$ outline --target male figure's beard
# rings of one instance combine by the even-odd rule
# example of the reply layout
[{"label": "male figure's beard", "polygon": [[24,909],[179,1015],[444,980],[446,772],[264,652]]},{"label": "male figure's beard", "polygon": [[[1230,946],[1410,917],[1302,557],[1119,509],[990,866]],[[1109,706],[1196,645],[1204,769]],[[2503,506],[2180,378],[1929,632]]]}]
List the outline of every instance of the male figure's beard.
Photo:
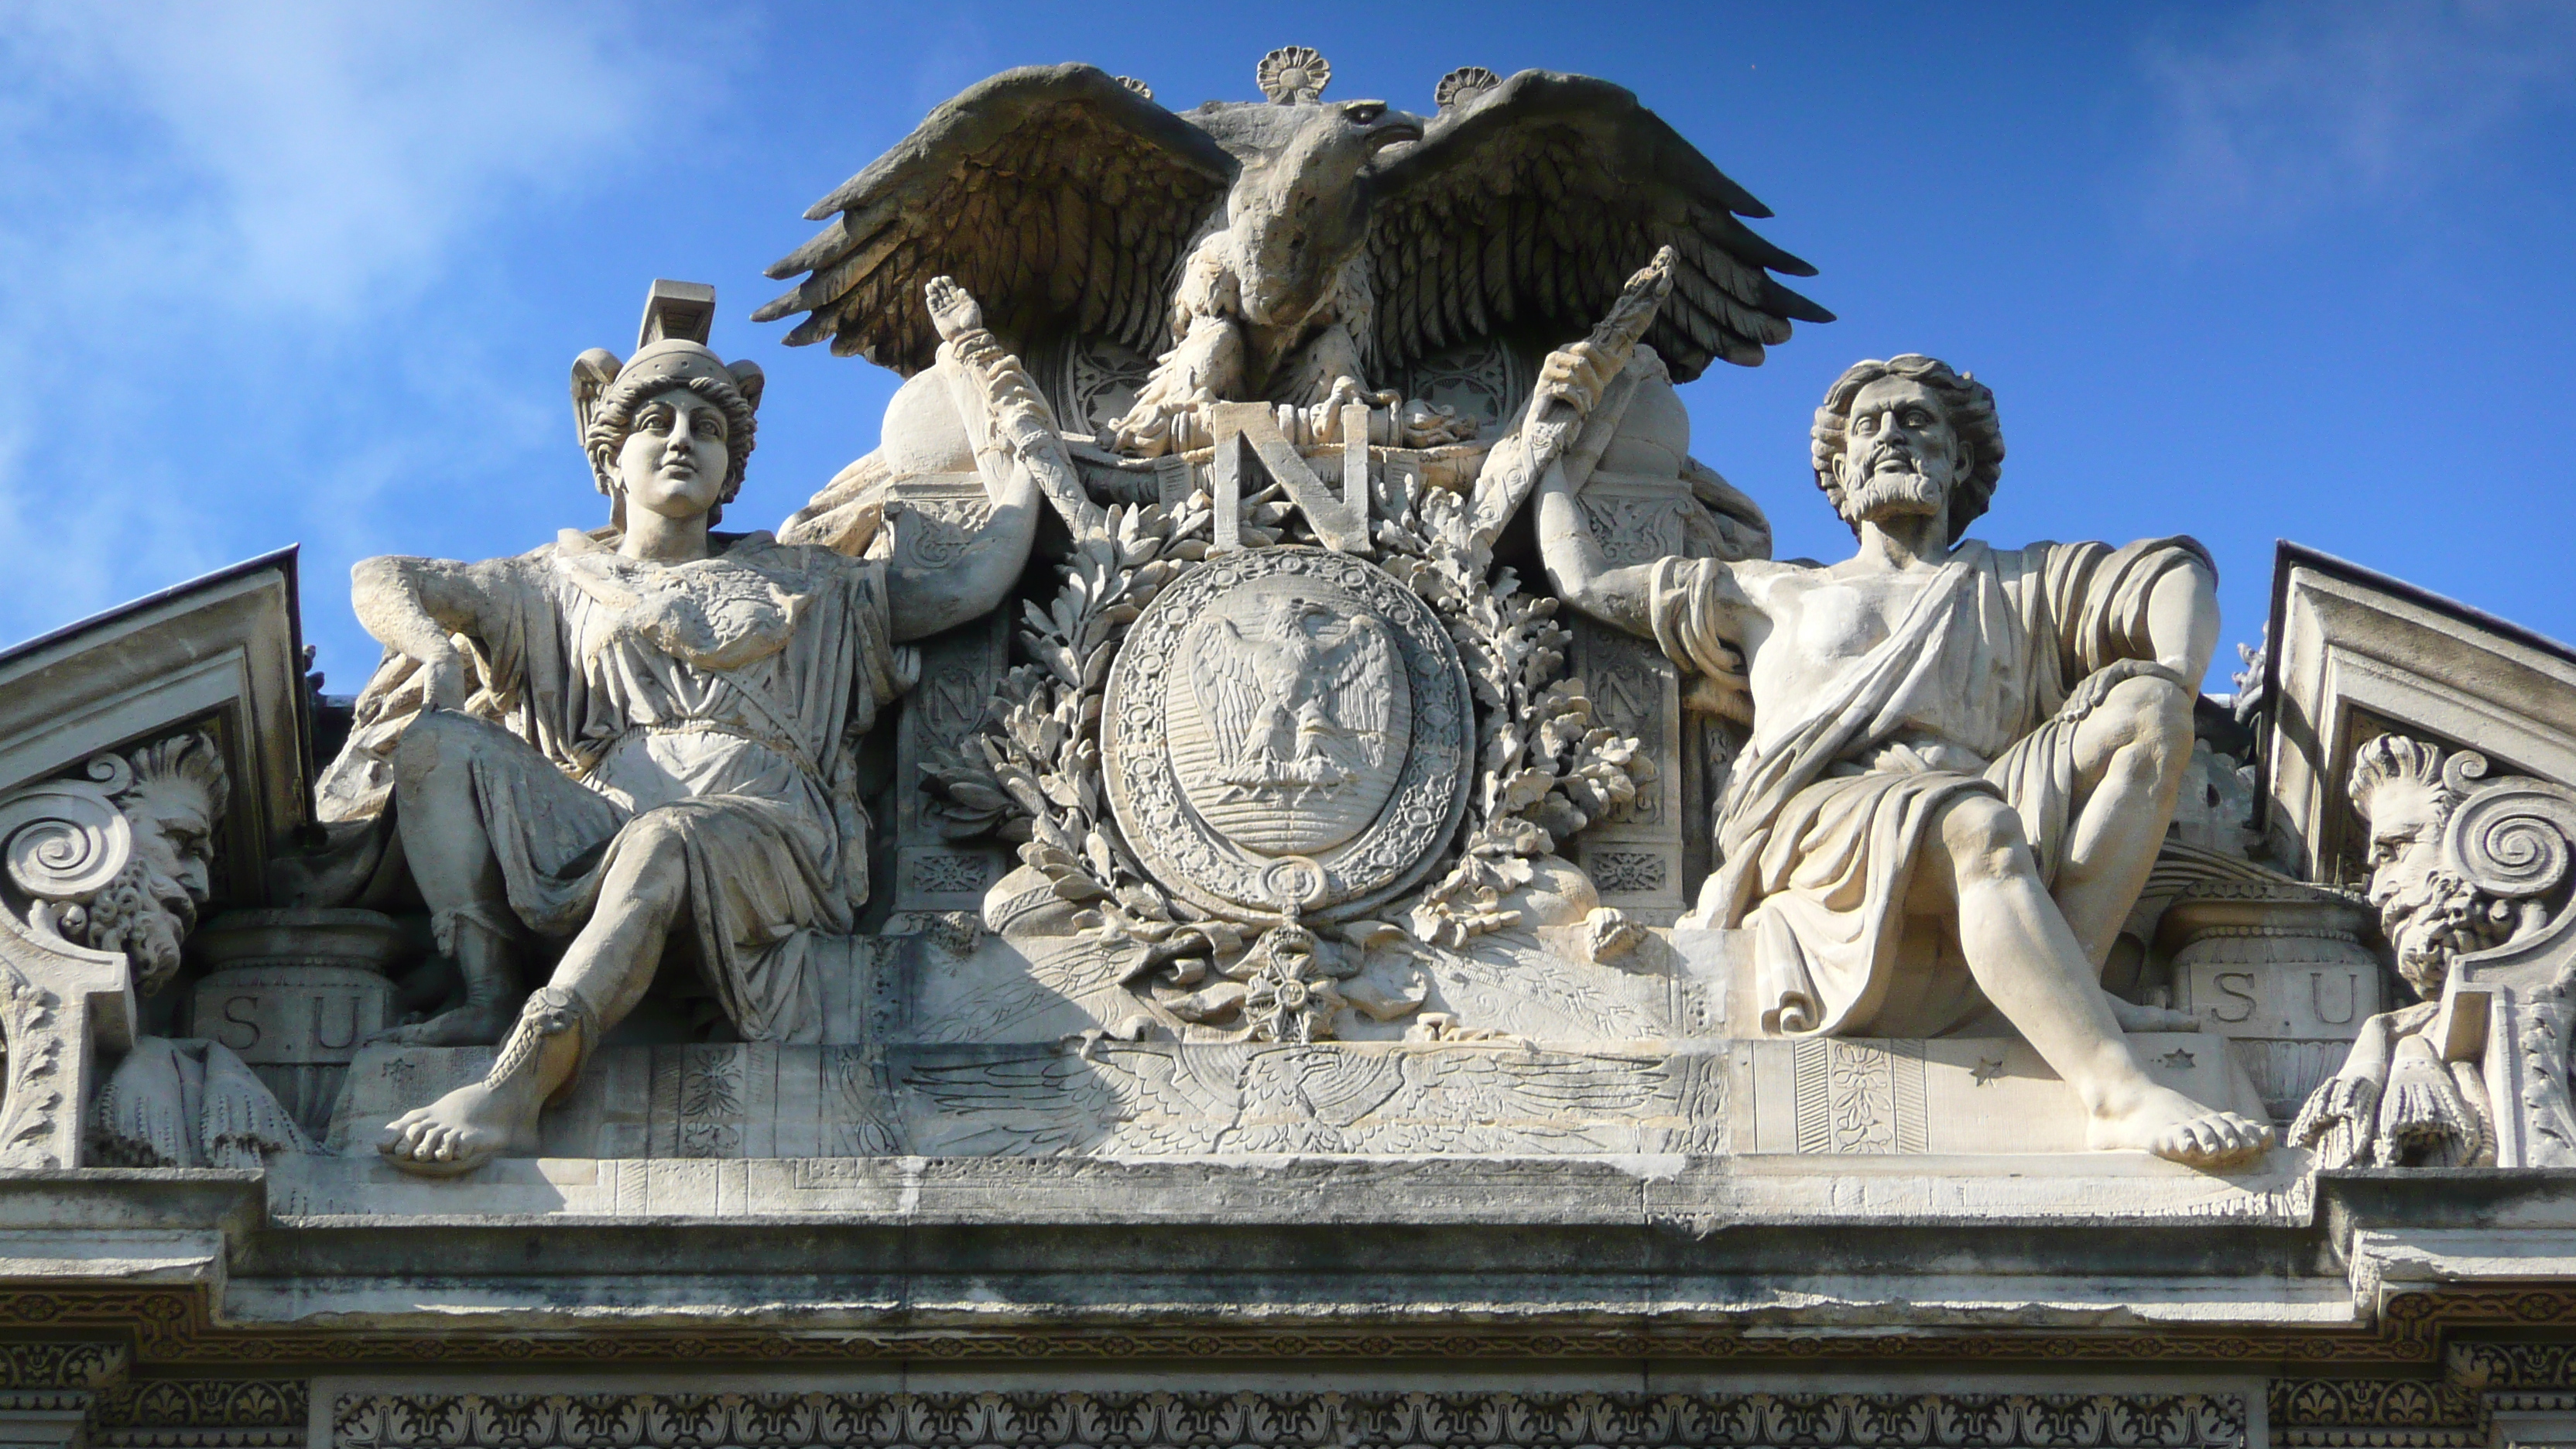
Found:
[{"label": "male figure's beard", "polygon": [[1945,490],[1915,469],[1887,470],[1872,467],[1858,487],[1846,493],[1847,516],[1858,522],[1882,522],[1893,518],[1936,516],[1946,504]]},{"label": "male figure's beard", "polygon": [[155,994],[176,976],[182,963],[181,947],[196,923],[197,905],[181,883],[138,856],[89,902],[88,940],[95,949],[127,953],[139,995]]},{"label": "male figure's beard", "polygon": [[[2439,997],[2453,958],[2501,944],[2507,931],[2470,882],[2446,869],[2431,868],[2416,876],[2398,876],[2384,889],[2375,880],[2372,896],[2381,909],[2384,933],[2394,949],[2400,976],[2426,1000]],[[2383,867],[2383,875],[2396,875]]]}]

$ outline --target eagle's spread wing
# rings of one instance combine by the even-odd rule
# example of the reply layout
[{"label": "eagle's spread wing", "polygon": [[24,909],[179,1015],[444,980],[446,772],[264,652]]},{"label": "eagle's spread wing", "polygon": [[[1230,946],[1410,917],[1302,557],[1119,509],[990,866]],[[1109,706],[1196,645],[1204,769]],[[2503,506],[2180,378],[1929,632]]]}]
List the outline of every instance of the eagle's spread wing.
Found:
[{"label": "eagle's spread wing", "polygon": [[1165,1152],[1207,1152],[1231,1125],[1238,1109],[1233,1077],[1240,1055],[1219,1049],[1210,1061],[1189,1060],[1176,1049],[1102,1045],[1090,1053],[1057,1046],[981,1060],[916,1064],[904,1083],[938,1110],[922,1131],[933,1145],[995,1155],[1037,1156],[1140,1149]]},{"label": "eagle's spread wing", "polygon": [[921,1128],[925,1139],[943,1150],[976,1155],[1039,1156],[1086,1152],[1107,1136],[1123,1105],[1112,1081],[1080,1058],[1049,1047],[979,1060],[921,1063],[907,1071],[902,1084],[932,1106],[936,1115]]},{"label": "eagle's spread wing", "polygon": [[1512,326],[1533,328],[1557,341],[1578,337],[1606,311],[1629,275],[1668,243],[1678,254],[1675,285],[1647,337],[1678,382],[1698,377],[1713,357],[1750,367],[1791,333],[1791,320],[1832,321],[1832,315],[1768,274],[1814,275],[1814,268],[1761,238],[1736,218],[1772,214],[1625,89],[1590,77],[1526,70],[1433,121],[1423,141],[1389,158],[1379,172],[1371,238],[1378,355],[1396,365]]},{"label": "eagle's spread wing", "polygon": [[1232,619],[1216,619],[1211,626],[1196,632],[1188,663],[1189,681],[1201,713],[1216,735],[1217,757],[1222,766],[1231,766],[1241,758],[1252,723],[1270,701],[1261,665],[1271,652],[1266,641],[1247,640]]},{"label": "eagle's spread wing", "polygon": [[809,312],[785,339],[792,346],[830,338],[835,355],[857,354],[908,375],[930,367],[939,341],[923,301],[924,284],[948,274],[986,304],[988,325],[1013,346],[1063,329],[1110,338],[1150,355],[1163,346],[1168,295],[1182,250],[1226,196],[1238,164],[1203,131],[1093,66],[1063,65],[1012,69],[972,87],[933,111],[912,134],[807,212],[812,221],[840,214],[820,233],[767,271],[777,280],[807,274],[798,286],[753,314],[761,322]]},{"label": "eagle's spread wing", "polygon": [[1364,613],[1351,619],[1339,629],[1339,641],[1319,662],[1325,675],[1317,694],[1330,703],[1342,728],[1367,739],[1373,759],[1382,760],[1390,751],[1385,736],[1392,727],[1392,675],[1400,666],[1393,642],[1384,624]]}]

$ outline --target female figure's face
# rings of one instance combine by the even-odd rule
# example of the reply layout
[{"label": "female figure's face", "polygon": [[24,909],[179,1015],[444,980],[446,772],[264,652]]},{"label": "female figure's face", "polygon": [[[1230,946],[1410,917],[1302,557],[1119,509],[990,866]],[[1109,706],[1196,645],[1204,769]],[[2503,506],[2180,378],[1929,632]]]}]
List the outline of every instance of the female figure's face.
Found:
[{"label": "female figure's face", "polygon": [[616,468],[618,486],[630,505],[678,522],[701,517],[717,505],[729,468],[728,426],[721,408],[685,389],[674,389],[655,396],[636,410],[633,426],[619,452]]}]

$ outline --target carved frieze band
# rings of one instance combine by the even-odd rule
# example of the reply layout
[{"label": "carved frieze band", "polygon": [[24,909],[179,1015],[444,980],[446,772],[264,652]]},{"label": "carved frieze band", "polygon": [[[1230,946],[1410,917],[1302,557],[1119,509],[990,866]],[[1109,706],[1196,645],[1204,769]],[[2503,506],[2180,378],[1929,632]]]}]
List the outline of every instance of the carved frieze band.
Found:
[{"label": "carved frieze band", "polygon": [[1794,1115],[1801,1154],[1925,1153],[1928,1147],[1924,1046],[1920,1039],[1863,1043],[1809,1037],[1794,1043]]},{"label": "carved frieze band", "polygon": [[346,1394],[333,1403],[333,1443],[351,1449],[502,1449],[731,1445],[752,1449],[808,1445],[1029,1446],[1301,1445],[1370,1446],[1738,1445],[1887,1446],[1976,1445],[1982,1449],[2240,1446],[2247,1442],[2246,1405],[2229,1394],[1522,1394],[1503,1392],[1102,1392],[991,1393]]},{"label": "carved frieze band", "polygon": [[98,1393],[89,1414],[87,1441],[93,1449],[292,1449],[305,1443],[309,1409],[309,1386],[305,1380],[221,1379],[174,1379],[130,1383]]}]

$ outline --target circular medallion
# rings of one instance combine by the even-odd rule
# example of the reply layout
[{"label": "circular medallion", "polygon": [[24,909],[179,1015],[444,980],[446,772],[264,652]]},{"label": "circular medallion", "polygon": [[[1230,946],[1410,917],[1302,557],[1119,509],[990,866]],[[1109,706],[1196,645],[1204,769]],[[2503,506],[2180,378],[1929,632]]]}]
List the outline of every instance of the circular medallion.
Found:
[{"label": "circular medallion", "polygon": [[1128,844],[1158,883],[1194,904],[1228,918],[1266,921],[1294,911],[1323,919],[1354,914],[1409,888],[1435,864],[1468,803],[1475,726],[1468,682],[1452,641],[1431,608],[1393,578],[1363,559],[1318,548],[1278,547],[1219,556],[1165,590],[1134,624],[1109,677],[1104,709],[1104,771],[1112,812]]}]

